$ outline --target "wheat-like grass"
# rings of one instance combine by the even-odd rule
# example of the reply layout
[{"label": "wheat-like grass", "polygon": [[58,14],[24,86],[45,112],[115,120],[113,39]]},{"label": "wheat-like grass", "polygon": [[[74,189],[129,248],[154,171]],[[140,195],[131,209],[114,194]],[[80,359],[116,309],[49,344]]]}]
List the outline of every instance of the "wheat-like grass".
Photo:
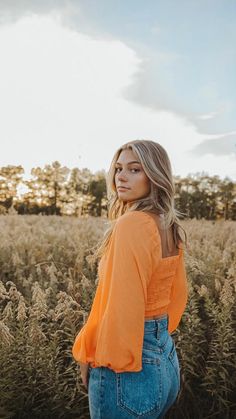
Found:
[{"label": "wheat-like grass", "polygon": [[[87,393],[82,385],[78,366],[72,358],[71,349],[75,336],[84,323],[90,310],[97,283],[97,264],[89,264],[87,257],[92,247],[96,245],[106,227],[104,219],[89,217],[83,219],[52,216],[18,216],[14,214],[0,217],[1,240],[0,245],[0,367],[2,379],[0,381],[0,417],[7,418],[15,417],[20,418],[42,417],[51,418],[89,418]],[[172,418],[232,418],[236,416],[236,407],[234,399],[236,387],[236,338],[235,334],[236,310],[236,223],[232,221],[218,222],[190,220],[183,222],[189,237],[189,247],[185,255],[187,273],[189,285],[189,298],[185,313],[174,337],[179,355],[181,368],[181,390],[177,402],[165,417]]]}]

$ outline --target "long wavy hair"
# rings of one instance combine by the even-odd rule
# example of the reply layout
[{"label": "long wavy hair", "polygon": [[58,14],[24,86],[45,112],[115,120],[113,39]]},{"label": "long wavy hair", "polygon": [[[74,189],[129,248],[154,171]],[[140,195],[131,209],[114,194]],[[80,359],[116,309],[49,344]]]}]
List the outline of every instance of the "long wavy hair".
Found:
[{"label": "long wavy hair", "polygon": [[[94,254],[88,258],[93,262],[101,257],[105,252],[108,246],[114,226],[118,217],[129,211],[135,210],[149,212],[162,216],[164,227],[166,231],[171,226],[175,246],[178,248],[180,243],[187,244],[187,236],[184,228],[180,225],[179,218],[183,213],[179,212],[174,206],[174,200],[175,188],[170,161],[167,152],[159,143],[149,140],[133,140],[122,145],[115,153],[110,166],[106,179],[108,202],[108,222],[109,226],[104,235],[100,243],[96,246]],[[145,173],[149,179],[151,187],[149,195],[133,201],[124,201],[118,197],[115,182],[115,165],[121,152],[130,148],[139,160]]]}]

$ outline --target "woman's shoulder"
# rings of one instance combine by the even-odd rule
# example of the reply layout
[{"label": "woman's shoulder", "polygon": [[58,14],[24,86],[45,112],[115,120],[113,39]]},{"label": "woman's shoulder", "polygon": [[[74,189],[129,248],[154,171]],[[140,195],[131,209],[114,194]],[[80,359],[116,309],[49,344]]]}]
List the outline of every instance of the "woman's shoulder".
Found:
[{"label": "woman's shoulder", "polygon": [[121,232],[123,236],[131,235],[135,238],[145,238],[153,236],[155,233],[155,231],[152,218],[143,211],[139,210],[134,210],[132,211],[128,211],[120,216],[118,218],[116,222],[115,229],[117,232]]},{"label": "woman's shoulder", "polygon": [[137,223],[143,223],[145,224],[150,223],[150,218],[146,212],[139,210],[131,210],[133,211],[128,211],[123,214],[117,218],[117,220],[116,224],[118,225],[133,226],[131,225],[137,226]]}]

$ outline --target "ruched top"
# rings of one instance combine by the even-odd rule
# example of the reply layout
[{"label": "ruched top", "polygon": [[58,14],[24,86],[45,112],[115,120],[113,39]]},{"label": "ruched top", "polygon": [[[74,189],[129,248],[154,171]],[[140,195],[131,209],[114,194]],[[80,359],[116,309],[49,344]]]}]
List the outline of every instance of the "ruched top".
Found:
[{"label": "ruched top", "polygon": [[152,216],[142,211],[135,210],[127,212],[118,218],[114,227],[107,250],[100,260],[98,267],[98,284],[90,312],[86,322],[76,337],[72,349],[73,356],[76,361],[84,363],[90,363],[91,367],[97,367],[104,366],[110,368],[116,372],[131,371],[142,371],[142,349],[144,334],[144,322],[146,317],[168,313],[169,318],[168,329],[170,333],[176,329],[186,306],[188,291],[184,260],[184,252],[181,244],[178,255],[162,258],[161,240],[158,228]]}]

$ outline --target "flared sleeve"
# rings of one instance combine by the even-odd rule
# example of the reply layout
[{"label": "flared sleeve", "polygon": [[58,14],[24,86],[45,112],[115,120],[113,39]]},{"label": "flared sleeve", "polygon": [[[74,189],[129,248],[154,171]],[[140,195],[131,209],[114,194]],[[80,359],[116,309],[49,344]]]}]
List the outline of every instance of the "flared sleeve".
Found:
[{"label": "flared sleeve", "polygon": [[150,227],[149,220],[137,212],[128,213],[118,219],[109,251],[108,257],[111,261],[110,272],[107,272],[108,290],[106,310],[101,325],[98,338],[99,343],[96,352],[96,357],[105,363],[108,358],[110,361],[110,367],[117,372],[126,370],[133,371],[140,371],[142,368],[142,349],[144,334],[145,308],[147,297],[147,286],[152,274],[152,250],[153,244],[152,239],[153,231]]},{"label": "flared sleeve", "polygon": [[[155,242],[153,229],[148,217],[138,211],[126,213],[118,218],[113,231],[106,256],[106,260],[100,273],[100,280],[98,292],[99,296],[99,304],[97,298],[93,307],[80,339],[74,346],[73,355],[84,362],[89,362],[92,351],[90,347],[94,347],[94,358],[91,366],[105,366],[112,369],[116,372],[131,371],[142,371],[142,350],[144,334],[145,308],[147,297],[147,287],[152,275],[153,261],[153,246]],[[81,352],[82,344],[84,348]]]},{"label": "flared sleeve", "polygon": [[80,330],[76,337],[72,347],[72,354],[74,358],[77,362],[86,363],[93,363],[94,359],[94,355],[96,350],[97,338],[97,332],[99,324],[99,314],[102,304],[102,290],[101,281],[99,281],[95,294],[90,312],[86,322]]}]

